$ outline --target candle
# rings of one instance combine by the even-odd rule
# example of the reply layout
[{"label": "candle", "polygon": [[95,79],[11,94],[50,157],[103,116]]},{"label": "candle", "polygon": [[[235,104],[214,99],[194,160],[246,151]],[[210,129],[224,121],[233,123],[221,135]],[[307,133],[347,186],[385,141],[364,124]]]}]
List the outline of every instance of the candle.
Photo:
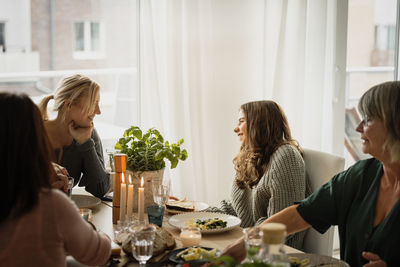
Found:
[{"label": "candle", "polygon": [[141,181],[141,185],[138,190],[138,214],[139,218],[138,218],[140,222],[144,221],[144,189],[143,187],[144,183],[144,179],[142,176]]},{"label": "candle", "polygon": [[123,223],[125,221],[126,215],[126,203],[127,205],[126,198],[126,189],[125,176],[123,172],[121,179],[121,183],[120,200],[120,219]]},{"label": "candle", "polygon": [[197,246],[200,244],[201,238],[201,233],[199,229],[200,228],[192,227],[186,227],[188,228],[184,228],[181,230],[180,237],[182,244],[183,247]]},{"label": "candle", "polygon": [[133,206],[133,184],[131,175],[129,175],[128,195],[127,202],[127,214],[128,220],[130,220],[132,216]]}]

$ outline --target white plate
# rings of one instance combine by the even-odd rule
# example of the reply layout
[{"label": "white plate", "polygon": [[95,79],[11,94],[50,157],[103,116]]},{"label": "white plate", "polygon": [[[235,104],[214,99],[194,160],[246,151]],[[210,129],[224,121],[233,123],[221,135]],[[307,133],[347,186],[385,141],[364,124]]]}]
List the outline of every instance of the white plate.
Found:
[{"label": "white plate", "polygon": [[220,213],[206,212],[187,212],[189,213],[184,213],[176,215],[170,217],[169,222],[172,226],[179,228],[184,228],[191,218],[195,221],[198,219],[203,220],[213,218],[218,218],[227,221],[227,227],[219,229],[201,230],[200,229],[201,233],[218,233],[227,231],[232,229],[240,225],[241,221],[238,217]]},{"label": "white plate", "polygon": [[100,199],[93,196],[87,195],[72,194],[71,199],[75,202],[79,209],[80,208],[92,208],[96,206],[101,203],[101,201]]},{"label": "white plate", "polygon": [[[202,211],[208,208],[210,206],[206,203],[202,202],[193,202],[195,210],[195,212]],[[183,211],[173,210],[166,208],[165,210],[170,213],[172,214],[176,214],[187,213],[187,211]]]}]

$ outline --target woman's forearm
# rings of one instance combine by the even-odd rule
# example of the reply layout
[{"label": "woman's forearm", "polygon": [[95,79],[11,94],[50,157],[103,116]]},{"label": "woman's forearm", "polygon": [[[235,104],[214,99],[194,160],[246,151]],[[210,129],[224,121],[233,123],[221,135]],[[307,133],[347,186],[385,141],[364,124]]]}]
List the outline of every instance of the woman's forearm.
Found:
[{"label": "woman's forearm", "polygon": [[312,226],[308,224],[308,223],[304,220],[296,209],[298,205],[293,205],[286,208],[270,217],[262,223],[261,224],[261,225],[267,223],[273,222],[285,224],[287,228],[287,234],[290,235],[299,232],[308,228]]},{"label": "woman's forearm", "polygon": [[[286,225],[287,229],[287,234],[289,235],[303,230],[311,226],[306,222],[305,222],[296,209],[298,205],[293,205],[289,207],[268,218],[268,219],[261,223],[260,225],[271,222],[282,223]],[[242,261],[246,255],[244,238],[242,237],[232,244],[231,244],[221,253],[224,255],[229,255],[233,257],[238,261]]]}]

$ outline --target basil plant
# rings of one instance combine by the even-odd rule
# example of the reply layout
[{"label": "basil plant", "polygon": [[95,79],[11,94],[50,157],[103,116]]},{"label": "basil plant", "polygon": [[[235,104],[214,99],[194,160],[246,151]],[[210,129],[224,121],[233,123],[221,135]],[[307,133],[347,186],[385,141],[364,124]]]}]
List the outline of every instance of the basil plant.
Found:
[{"label": "basil plant", "polygon": [[134,171],[154,171],[163,169],[165,166],[165,157],[171,162],[171,169],[175,168],[180,160],[183,161],[188,157],[186,149],[181,149],[181,144],[185,141],[181,139],[175,144],[171,144],[167,141],[164,142],[164,139],[160,132],[154,128],[150,128],[147,132],[143,134],[141,129],[137,126],[132,126],[124,132],[123,137],[119,139],[114,148],[118,150],[122,153],[127,154],[127,169]]}]

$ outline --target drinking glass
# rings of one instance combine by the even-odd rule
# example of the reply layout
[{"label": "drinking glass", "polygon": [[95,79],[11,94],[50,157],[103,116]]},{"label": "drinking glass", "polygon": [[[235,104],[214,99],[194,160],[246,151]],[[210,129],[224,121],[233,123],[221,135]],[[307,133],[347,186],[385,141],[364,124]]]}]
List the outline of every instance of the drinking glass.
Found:
[{"label": "drinking glass", "polygon": [[129,228],[129,231],[131,235],[131,240],[132,254],[136,260],[138,260],[140,265],[145,265],[147,261],[152,257],[153,251],[153,244],[155,237],[156,228],[152,225],[146,224],[140,225],[134,225]]},{"label": "drinking glass", "polygon": [[92,222],[92,210],[87,208],[80,208],[79,211],[81,216],[84,220],[88,222]]},{"label": "drinking glass", "polygon": [[72,194],[72,190],[74,185],[74,178],[72,177],[68,177],[68,187],[67,194],[70,198]]},{"label": "drinking glass", "polygon": [[165,206],[163,205],[167,202],[170,192],[170,181],[168,178],[164,178],[162,182],[160,181],[153,181],[152,184],[152,188],[153,198],[155,203],[160,206]]},{"label": "drinking glass", "polygon": [[251,262],[253,262],[258,253],[260,248],[262,244],[262,239],[263,233],[259,227],[256,227],[252,228],[247,228],[243,229],[244,236],[245,240],[245,244],[247,256],[247,259]]},{"label": "drinking glass", "polygon": [[147,207],[148,219],[149,223],[155,224],[159,226],[160,227],[162,227],[163,217],[165,208],[163,207],[165,206],[156,205],[152,205]]}]

